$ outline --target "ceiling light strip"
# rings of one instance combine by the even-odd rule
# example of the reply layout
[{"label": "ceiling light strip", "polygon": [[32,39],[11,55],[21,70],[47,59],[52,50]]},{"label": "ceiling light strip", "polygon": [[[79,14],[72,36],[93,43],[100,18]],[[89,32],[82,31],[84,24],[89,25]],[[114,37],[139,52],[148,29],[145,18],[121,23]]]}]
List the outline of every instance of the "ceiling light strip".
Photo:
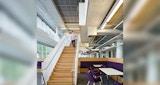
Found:
[{"label": "ceiling light strip", "polygon": [[113,29],[115,29],[120,26],[123,22],[123,19],[119,24],[114,27]]},{"label": "ceiling light strip", "polygon": [[110,13],[108,15],[105,19],[100,28],[100,29],[104,29],[104,28],[107,23],[108,21],[109,23],[109,21],[113,16],[121,5],[122,5],[123,1],[124,0],[117,0],[117,1],[114,6]]}]

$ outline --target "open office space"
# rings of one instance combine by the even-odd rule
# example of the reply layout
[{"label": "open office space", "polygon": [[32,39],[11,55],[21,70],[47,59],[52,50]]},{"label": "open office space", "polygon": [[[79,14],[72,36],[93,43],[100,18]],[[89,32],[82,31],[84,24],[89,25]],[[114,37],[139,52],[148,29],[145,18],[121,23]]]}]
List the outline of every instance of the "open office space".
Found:
[{"label": "open office space", "polygon": [[160,62],[159,54],[160,52],[160,35],[159,37],[160,31],[159,0],[32,0],[22,0],[18,1],[8,0],[2,0],[0,6],[0,55],[0,84],[5,85],[76,85],[136,85],[135,83],[142,85],[148,83],[152,83],[157,84],[160,79]]}]

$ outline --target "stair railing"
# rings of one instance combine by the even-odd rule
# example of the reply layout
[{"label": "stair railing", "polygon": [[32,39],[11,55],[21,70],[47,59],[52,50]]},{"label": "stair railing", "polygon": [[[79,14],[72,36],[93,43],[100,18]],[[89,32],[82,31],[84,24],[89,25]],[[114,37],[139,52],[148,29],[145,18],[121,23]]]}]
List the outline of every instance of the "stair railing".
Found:
[{"label": "stair railing", "polygon": [[75,71],[75,59],[74,57],[73,62],[71,71],[72,81],[72,85],[76,85],[74,83],[74,76],[73,75]]},{"label": "stair railing", "polygon": [[49,80],[49,78],[52,73],[53,69],[54,69],[57,62],[58,61],[61,54],[64,48],[64,47],[68,45],[69,42],[70,44],[70,39],[67,39],[69,38],[64,35],[60,41],[55,47],[52,51],[47,57],[42,64],[42,72],[44,77],[45,83]]},{"label": "stair railing", "polygon": [[[80,35],[78,35],[76,47],[76,51],[74,61],[72,68],[72,72],[71,70],[72,76],[72,83],[73,85],[77,85],[77,77],[78,73],[77,75],[78,71],[78,61],[79,53],[80,39]],[[73,77],[73,73],[74,71],[74,75]]]}]

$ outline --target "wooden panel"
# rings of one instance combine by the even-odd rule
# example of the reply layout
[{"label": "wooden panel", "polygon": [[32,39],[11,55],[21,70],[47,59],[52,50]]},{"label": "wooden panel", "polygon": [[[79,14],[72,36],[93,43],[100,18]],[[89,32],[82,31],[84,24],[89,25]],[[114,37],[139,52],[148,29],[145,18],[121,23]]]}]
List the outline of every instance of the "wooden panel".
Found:
[{"label": "wooden panel", "polygon": [[85,72],[89,69],[87,68],[80,68],[82,60],[83,61],[107,61],[105,62],[109,61],[110,62],[123,63],[123,58],[79,58],[78,63],[78,73]]},{"label": "wooden panel", "polygon": [[112,28],[120,22],[123,18],[123,4],[122,4],[117,11],[113,16],[111,19],[107,24],[107,25],[111,25],[111,29]]},{"label": "wooden panel", "polygon": [[120,63],[123,63],[123,58],[108,58],[108,60],[107,61]]},{"label": "wooden panel", "polygon": [[[78,71],[78,73],[83,73],[88,71],[88,68],[80,68],[79,66]],[[98,68],[94,68],[94,70],[99,71],[99,69]]]},{"label": "wooden panel", "polygon": [[42,69],[37,69],[37,72],[42,72]]},{"label": "wooden panel", "polygon": [[80,67],[80,62],[83,61],[107,61],[109,59],[107,58],[79,58],[78,66],[79,65]]},{"label": "wooden panel", "polygon": [[80,66],[80,62],[83,61],[108,61],[112,62],[123,63],[123,58],[79,58],[78,66]]},{"label": "wooden panel", "polygon": [[44,58],[37,58],[38,63],[39,62],[42,62],[46,59]]},{"label": "wooden panel", "polygon": [[[118,81],[120,83],[124,82],[123,81],[123,78],[119,76],[109,76],[116,81]],[[117,79],[118,79],[119,80],[117,80]]]}]

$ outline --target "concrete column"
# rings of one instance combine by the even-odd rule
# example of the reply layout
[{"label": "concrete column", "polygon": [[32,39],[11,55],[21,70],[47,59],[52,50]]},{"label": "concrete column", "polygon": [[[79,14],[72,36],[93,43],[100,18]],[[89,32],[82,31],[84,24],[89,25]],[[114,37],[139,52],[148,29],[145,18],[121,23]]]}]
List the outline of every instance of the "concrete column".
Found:
[{"label": "concrete column", "polygon": [[113,50],[111,50],[111,58],[114,58]]},{"label": "concrete column", "polygon": [[159,57],[159,53],[153,52],[154,51],[150,52],[149,51],[148,59],[146,63],[147,65],[147,78],[146,79],[148,83],[152,83],[160,81],[159,80],[159,74],[158,76],[159,72],[159,67],[158,63],[160,59]]},{"label": "concrete column", "polygon": [[100,55],[100,59],[103,55],[101,51],[103,49],[102,48],[98,49],[101,50],[99,51]]},{"label": "concrete column", "polygon": [[106,56],[104,57],[109,58],[109,53],[110,52],[106,51]]},{"label": "concrete column", "polygon": [[96,57],[99,58],[99,55],[97,51],[96,53]]},{"label": "concrete column", "polygon": [[119,40],[116,42],[116,58],[122,58],[123,56],[123,45],[120,43],[123,41]]}]

